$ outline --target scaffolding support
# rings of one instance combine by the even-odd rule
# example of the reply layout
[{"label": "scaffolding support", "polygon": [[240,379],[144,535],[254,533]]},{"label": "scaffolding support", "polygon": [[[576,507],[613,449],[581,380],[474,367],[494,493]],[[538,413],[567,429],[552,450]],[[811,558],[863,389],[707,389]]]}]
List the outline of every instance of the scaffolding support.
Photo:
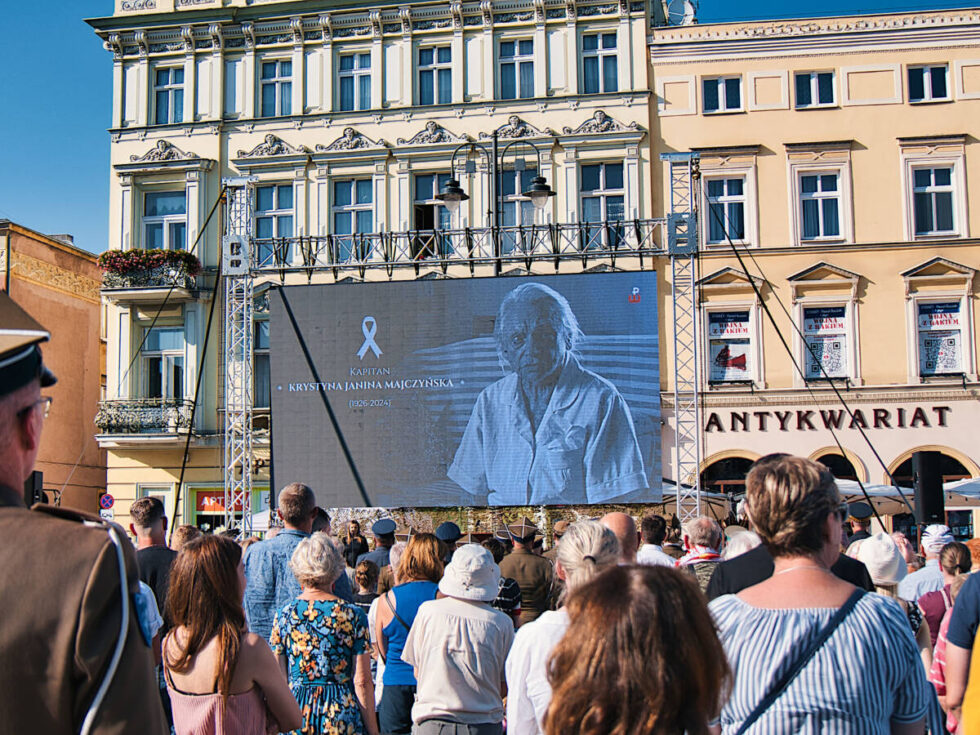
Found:
[{"label": "scaffolding support", "polygon": [[226,528],[238,530],[242,538],[252,534],[251,500],[253,458],[252,435],[253,387],[252,367],[253,351],[253,278],[251,272],[251,253],[254,188],[248,178],[235,178],[222,181],[227,190],[226,197],[225,230],[222,239],[222,275],[224,279],[224,349],[223,354],[225,423],[224,446],[224,507]]},{"label": "scaffolding support", "polygon": [[669,196],[669,211],[667,217],[667,253],[670,259],[672,319],[674,424],[673,469],[677,495],[677,516],[682,524],[701,515],[700,479],[701,447],[700,367],[701,363],[697,291],[698,238],[697,225],[697,185],[699,178],[699,155],[695,153],[667,153],[660,156],[668,168]]}]

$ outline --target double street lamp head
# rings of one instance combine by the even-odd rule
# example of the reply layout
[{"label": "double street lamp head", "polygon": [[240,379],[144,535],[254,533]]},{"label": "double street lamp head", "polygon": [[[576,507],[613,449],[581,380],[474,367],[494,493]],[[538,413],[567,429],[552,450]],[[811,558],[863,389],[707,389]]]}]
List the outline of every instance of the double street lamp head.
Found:
[{"label": "double street lamp head", "polygon": [[[451,178],[445,184],[442,192],[435,196],[453,215],[459,208],[460,204],[470,198],[461,187],[458,180]],[[530,188],[521,194],[530,200],[536,209],[541,210],[545,207],[550,197],[556,196],[556,192],[550,188],[545,179],[539,175],[533,179]]]}]

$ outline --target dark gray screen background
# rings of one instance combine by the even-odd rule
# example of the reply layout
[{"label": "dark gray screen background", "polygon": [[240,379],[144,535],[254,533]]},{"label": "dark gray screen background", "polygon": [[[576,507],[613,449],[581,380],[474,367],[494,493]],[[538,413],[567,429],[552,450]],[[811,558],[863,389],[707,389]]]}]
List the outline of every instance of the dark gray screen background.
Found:
[{"label": "dark gray screen background", "polygon": [[[499,306],[506,293],[529,280],[547,285],[567,298],[585,336],[579,350],[582,366],[612,382],[629,405],[650,489],[619,499],[624,502],[655,502],[661,500],[658,323],[655,272],[636,272],[517,278],[493,278],[274,287],[270,293],[270,343],[274,477],[278,488],[295,481],[312,486],[322,507],[472,505],[475,499],[446,476],[480,391],[505,375],[497,357],[493,328]],[[288,303],[337,419],[368,496],[368,504],[359,492],[318,390],[294,390],[315,380],[284,304]],[[362,360],[356,355],[366,341],[362,322],[367,315],[377,320],[374,340],[382,353],[380,359],[369,349]],[[418,380],[452,382],[453,387],[384,388],[385,381]],[[351,371],[366,368],[389,370],[389,375],[351,375]],[[358,387],[349,384],[372,381],[383,385]],[[635,291],[641,301],[628,300]]]}]

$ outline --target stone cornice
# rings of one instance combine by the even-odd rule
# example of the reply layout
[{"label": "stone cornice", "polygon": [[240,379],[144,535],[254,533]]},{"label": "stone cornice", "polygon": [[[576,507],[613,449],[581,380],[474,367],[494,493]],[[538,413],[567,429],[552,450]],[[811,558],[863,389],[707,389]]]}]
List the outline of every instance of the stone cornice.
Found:
[{"label": "stone cornice", "polygon": [[[838,399],[830,389],[814,385],[812,397],[807,388],[785,389],[726,390],[722,391],[705,390],[701,393],[704,409],[749,409],[753,408],[762,409],[768,406],[791,406],[803,408],[818,407],[841,407]],[[976,402],[980,397],[980,387],[975,384],[964,390],[962,382],[951,382],[941,387],[936,384],[917,386],[904,385],[891,387],[881,386],[853,388],[841,391],[849,405],[876,403],[925,402]],[[673,394],[669,391],[661,391],[661,404],[664,409],[673,409]]]}]

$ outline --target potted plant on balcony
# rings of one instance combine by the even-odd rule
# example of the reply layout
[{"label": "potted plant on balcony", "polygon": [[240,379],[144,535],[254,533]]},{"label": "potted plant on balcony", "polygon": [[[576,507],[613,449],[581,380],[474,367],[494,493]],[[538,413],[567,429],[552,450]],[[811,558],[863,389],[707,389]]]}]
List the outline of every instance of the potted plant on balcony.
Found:
[{"label": "potted plant on balcony", "polygon": [[108,289],[131,288],[153,288],[166,287],[193,288],[193,279],[201,270],[200,260],[193,254],[183,250],[141,249],[133,249],[124,251],[111,250],[99,255],[98,263],[103,273],[103,286]]}]

